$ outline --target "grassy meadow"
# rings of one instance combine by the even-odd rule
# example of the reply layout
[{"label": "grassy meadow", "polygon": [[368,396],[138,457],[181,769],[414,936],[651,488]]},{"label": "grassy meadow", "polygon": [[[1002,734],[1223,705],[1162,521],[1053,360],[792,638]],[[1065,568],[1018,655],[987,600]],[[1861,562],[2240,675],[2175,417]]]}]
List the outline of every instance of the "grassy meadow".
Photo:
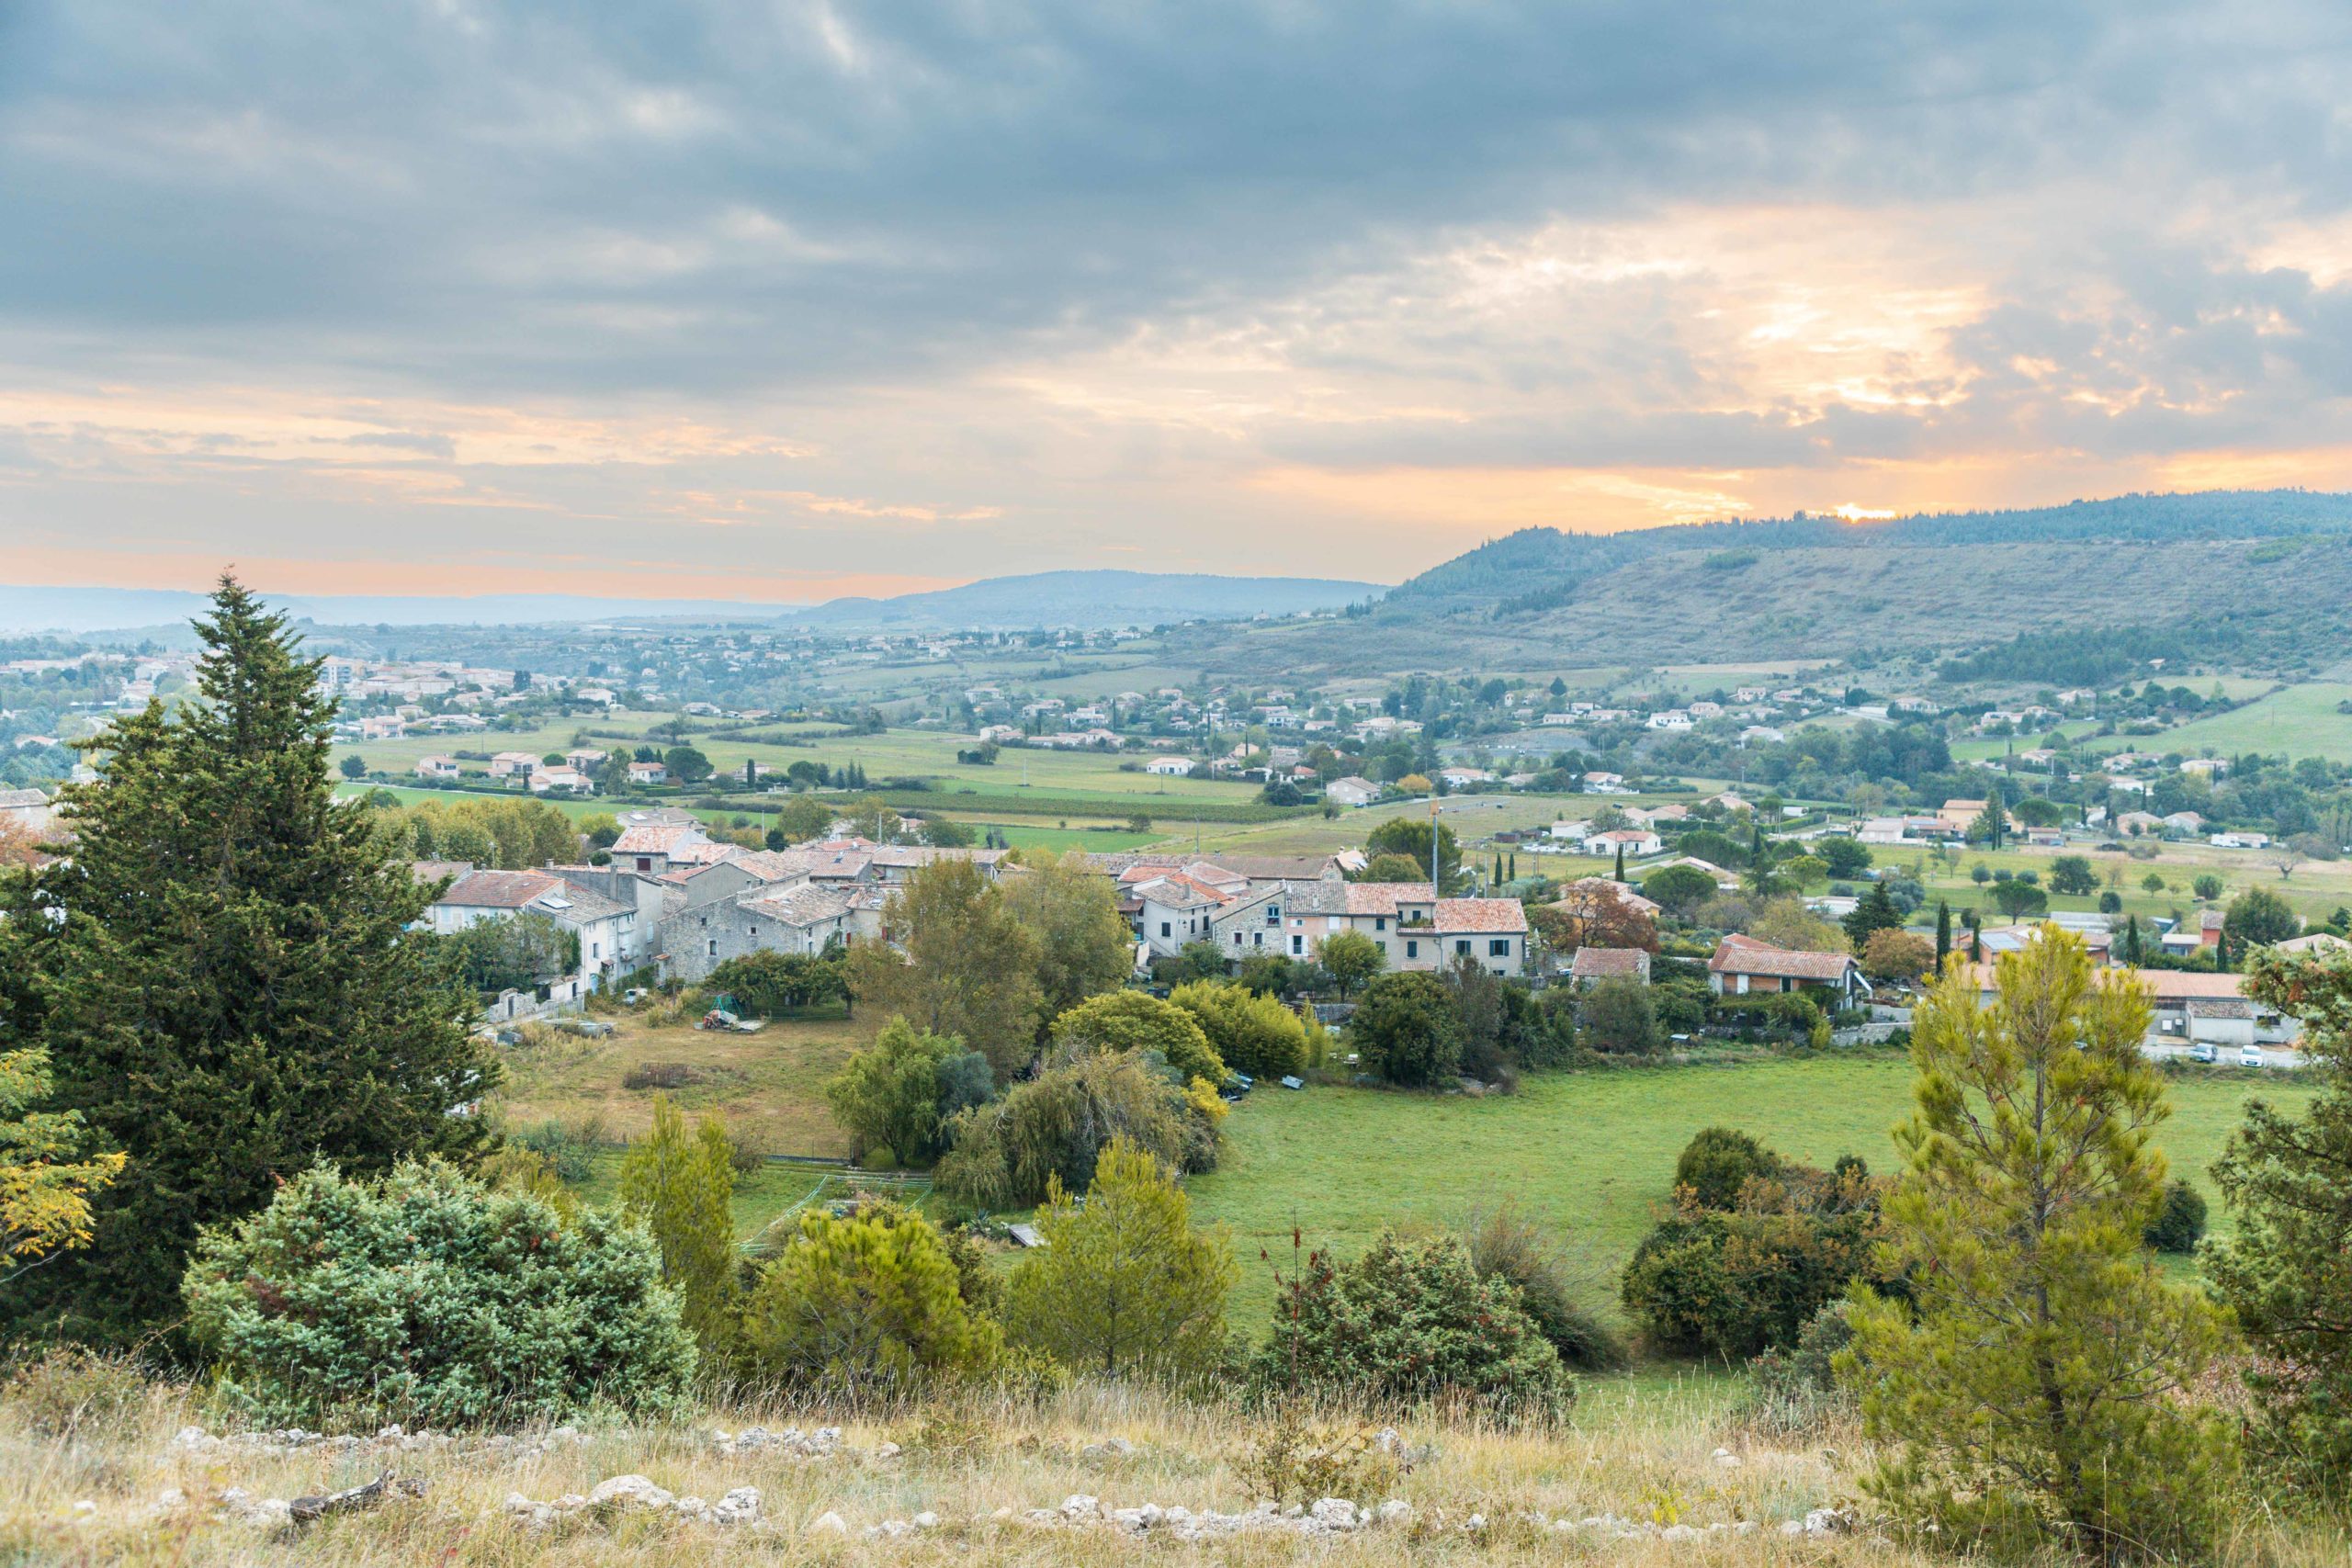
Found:
[{"label": "grassy meadow", "polygon": [[[1556,1225],[1586,1260],[1597,1297],[1613,1303],[1615,1275],[1671,1194],[1674,1160],[1693,1133],[1716,1124],[1747,1132],[1786,1155],[1822,1166],[1852,1152],[1883,1172],[1896,1157],[1889,1131],[1908,1115],[1914,1074],[1905,1054],[1883,1050],[1826,1056],[1779,1058],[1736,1066],[1683,1066],[1527,1076],[1516,1096],[1476,1099],[1331,1086],[1295,1091],[1260,1088],[1227,1121],[1227,1152],[1218,1170],[1189,1182],[1198,1215],[1227,1224],[1245,1269],[1233,1309],[1237,1325],[1259,1333],[1274,1295],[1273,1268],[1288,1270],[1294,1226],[1309,1247],[1327,1245],[1351,1255],[1392,1223],[1456,1223],[1474,1208],[1510,1200]],[[2256,1092],[2281,1106],[2301,1106],[2308,1089],[2225,1069],[2176,1078],[2173,1116],[2157,1139],[2175,1169],[2215,1199],[2206,1171]]]}]

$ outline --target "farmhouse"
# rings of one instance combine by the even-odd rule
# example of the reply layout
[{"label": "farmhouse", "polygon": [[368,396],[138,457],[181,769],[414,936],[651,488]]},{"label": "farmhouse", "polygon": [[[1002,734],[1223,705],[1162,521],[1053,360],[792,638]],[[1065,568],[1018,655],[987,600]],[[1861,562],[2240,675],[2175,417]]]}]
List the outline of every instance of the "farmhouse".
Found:
[{"label": "farmhouse", "polygon": [[580,973],[593,987],[613,975],[635,928],[639,911],[630,906],[576,886],[562,877],[547,871],[490,871],[467,869],[430,908],[428,914],[435,933],[450,936],[483,920],[507,920],[526,913],[546,916],[580,939]]},{"label": "farmhouse", "polygon": [[698,826],[665,825],[627,827],[610,848],[614,862],[645,874],[659,875],[670,870],[673,861],[694,858],[684,852],[693,847],[711,843]]},{"label": "farmhouse", "polygon": [[459,777],[462,770],[457,759],[448,755],[435,754],[419,758],[413,768],[414,776],[432,779],[454,779]]},{"label": "farmhouse", "polygon": [[1640,948],[1616,948],[1585,945],[1576,951],[1567,972],[1569,982],[1579,989],[1589,988],[1605,978],[1630,978],[1644,984],[1649,982],[1651,953]]},{"label": "farmhouse", "polygon": [[632,761],[628,768],[628,782],[633,785],[658,785],[666,782],[669,775],[665,765],[659,761]]},{"label": "farmhouse", "polygon": [[1836,1006],[1847,1006],[1871,990],[1850,954],[1781,949],[1772,944],[1736,933],[1724,936],[1709,964],[1709,987],[1717,995],[1743,995],[1769,992],[1815,991],[1827,994]]},{"label": "farmhouse", "polygon": [[491,777],[508,777],[517,775],[526,775],[537,770],[542,764],[539,757],[534,753],[516,751],[506,751],[494,754],[487,767]]},{"label": "farmhouse", "polygon": [[1612,854],[1621,849],[1630,860],[1657,854],[1663,851],[1663,840],[1654,831],[1645,828],[1630,828],[1610,830],[1588,835],[1584,841],[1589,852],[1602,854]]},{"label": "farmhouse", "polygon": [[1339,805],[1353,808],[1367,807],[1379,798],[1381,786],[1359,776],[1351,775],[1332,781],[1324,790],[1325,799]]},{"label": "farmhouse", "polygon": [[1145,772],[1153,775],[1177,777],[1189,775],[1194,764],[1193,760],[1179,756],[1159,756],[1152,759],[1145,765]]}]

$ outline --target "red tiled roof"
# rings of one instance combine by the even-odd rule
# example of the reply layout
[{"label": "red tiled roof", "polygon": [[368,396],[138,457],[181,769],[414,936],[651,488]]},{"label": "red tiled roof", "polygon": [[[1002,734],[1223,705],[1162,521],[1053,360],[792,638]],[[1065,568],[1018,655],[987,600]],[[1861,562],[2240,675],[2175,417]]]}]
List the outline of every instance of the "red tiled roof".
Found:
[{"label": "red tiled roof", "polygon": [[561,891],[569,886],[561,879],[537,871],[477,871],[462,875],[437,901],[446,906],[475,908],[521,908],[549,891]]},{"label": "red tiled roof", "polygon": [[1436,900],[1431,928],[1440,932],[1475,932],[1498,934],[1522,933],[1528,929],[1524,908],[1518,900],[1504,898],[1462,898]]},{"label": "red tiled roof", "polygon": [[1760,941],[1735,934],[1724,938],[1708,964],[1712,973],[1740,974],[1805,980],[1841,981],[1855,960],[1844,953],[1785,950]]},{"label": "red tiled roof", "polygon": [[1639,977],[1646,973],[1646,954],[1642,949],[1583,946],[1577,950],[1571,961],[1570,973],[1573,978],[1600,978],[1619,976]]},{"label": "red tiled roof", "polygon": [[622,833],[612,847],[613,854],[672,853],[681,846],[703,841],[705,836],[698,828],[667,824],[630,827]]}]

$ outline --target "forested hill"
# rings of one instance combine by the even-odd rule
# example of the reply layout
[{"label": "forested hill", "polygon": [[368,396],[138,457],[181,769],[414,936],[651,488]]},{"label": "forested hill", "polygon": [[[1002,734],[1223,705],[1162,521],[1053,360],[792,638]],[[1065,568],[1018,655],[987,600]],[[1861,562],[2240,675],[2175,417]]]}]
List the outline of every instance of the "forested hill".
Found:
[{"label": "forested hill", "polygon": [[1534,527],[1490,542],[1419,575],[1338,626],[1269,628],[1200,639],[1206,668],[1285,668],[1302,675],[1365,675],[1405,670],[1522,670],[1818,658],[1883,649],[1965,659],[2016,637],[2124,626],[2146,628],[2256,669],[2315,668],[2352,657],[2352,633],[2339,609],[2352,595],[2352,495],[2284,491],[2128,496],[2047,508],[1922,515],[1859,525],[1830,516],[1710,523],[1598,536]]},{"label": "forested hill", "polygon": [[2039,508],[1927,513],[1865,523],[1800,513],[1788,518],[1718,521],[1602,535],[1581,534],[1548,527],[1528,528],[1477,547],[1420,574],[1392,592],[1391,598],[1494,592],[1526,593],[1546,575],[1580,575],[1636,560],[1681,552],[2041,544],[2091,540],[2154,542],[2250,539],[2352,533],[2352,494],[2290,490],[2127,495]]}]

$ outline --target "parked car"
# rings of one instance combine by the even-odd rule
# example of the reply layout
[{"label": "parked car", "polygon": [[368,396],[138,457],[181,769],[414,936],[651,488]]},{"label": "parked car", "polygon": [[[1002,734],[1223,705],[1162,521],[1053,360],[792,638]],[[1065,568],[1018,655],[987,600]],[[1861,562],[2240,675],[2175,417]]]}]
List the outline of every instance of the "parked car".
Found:
[{"label": "parked car", "polygon": [[2216,1063],[2218,1059],[2217,1046],[2210,1043],[2199,1043],[2192,1045],[2188,1054],[2193,1061],[2209,1064]]},{"label": "parked car", "polygon": [[2258,1067],[2264,1065],[2264,1055],[2259,1046],[2249,1044],[2241,1048],[2238,1059],[2238,1065],[2244,1067]]}]

